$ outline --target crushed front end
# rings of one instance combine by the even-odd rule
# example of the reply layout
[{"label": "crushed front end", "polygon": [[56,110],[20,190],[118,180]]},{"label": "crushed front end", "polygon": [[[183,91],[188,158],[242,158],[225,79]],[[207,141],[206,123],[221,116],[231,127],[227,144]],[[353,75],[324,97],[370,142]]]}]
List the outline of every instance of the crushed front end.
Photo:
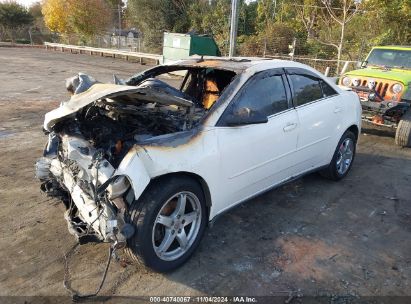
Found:
[{"label": "crushed front end", "polygon": [[205,111],[191,107],[193,102],[169,93],[170,89],[165,93],[163,89],[142,86],[136,87],[112,84],[101,84],[90,82],[83,91],[74,93],[68,102],[63,102],[60,107],[46,114],[43,131],[49,136],[43,155],[36,163],[36,176],[41,182],[41,189],[50,196],[57,197],[63,201],[66,208],[65,217],[70,232],[82,243],[93,241],[114,242],[119,247],[126,246],[126,240],[134,234],[134,226],[126,222],[127,210],[135,198],[131,181],[118,169],[131,157],[127,157],[133,146],[146,140],[157,136],[187,130],[193,127]]},{"label": "crushed front end", "polygon": [[50,196],[55,196],[62,199],[67,209],[65,213],[69,231],[78,238],[80,243],[95,240],[125,244],[126,239],[134,234],[134,228],[125,222],[126,201],[132,201],[133,195],[127,178],[123,176],[115,176],[115,168],[105,157],[105,152],[95,148],[85,139],[81,136],[63,134],[59,135],[54,132],[50,132],[48,142],[43,155],[36,163],[36,175],[42,182],[41,189]]}]

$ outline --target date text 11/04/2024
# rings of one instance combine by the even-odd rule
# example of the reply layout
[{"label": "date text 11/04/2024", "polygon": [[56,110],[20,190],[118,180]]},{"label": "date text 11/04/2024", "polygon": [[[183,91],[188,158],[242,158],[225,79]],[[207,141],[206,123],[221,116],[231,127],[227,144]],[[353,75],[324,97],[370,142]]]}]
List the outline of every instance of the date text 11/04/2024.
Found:
[{"label": "date text 11/04/2024", "polygon": [[150,302],[153,303],[210,303],[257,303],[257,299],[254,297],[241,296],[225,297],[214,297],[202,296],[192,297],[188,296],[180,297],[172,297],[150,297]]}]

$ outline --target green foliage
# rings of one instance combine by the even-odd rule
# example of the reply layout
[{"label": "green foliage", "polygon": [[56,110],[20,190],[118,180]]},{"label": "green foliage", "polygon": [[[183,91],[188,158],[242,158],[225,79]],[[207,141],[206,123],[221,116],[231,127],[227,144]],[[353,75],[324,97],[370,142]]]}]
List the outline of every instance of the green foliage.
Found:
[{"label": "green foliage", "polygon": [[370,39],[373,44],[378,44],[383,45],[390,44],[409,45],[411,42],[411,2],[408,0],[370,0],[366,2],[366,7],[367,13],[358,18],[357,24],[366,28],[367,32],[360,34],[365,39]]},{"label": "green foliage", "polygon": [[241,40],[238,40],[240,53],[246,56],[263,56],[270,55],[285,54],[289,53],[289,45],[291,45],[295,36],[295,31],[290,27],[284,24],[279,23],[275,23],[272,21],[269,22],[264,30],[255,35],[247,36],[241,36]]},{"label": "green foliage", "polygon": [[[398,44],[411,45],[411,0],[363,0],[359,11],[347,24],[343,32],[341,25],[333,19],[324,7],[328,2],[333,7],[333,11],[338,20],[343,18],[342,3],[348,3],[351,7],[355,7],[353,0],[298,0],[294,1],[280,0],[261,0],[251,1],[239,0],[238,47],[241,55],[256,55],[288,53],[288,45],[292,43],[293,39],[297,38],[296,54],[327,59],[332,59],[341,55],[343,59],[356,60],[365,55],[373,45]],[[86,11],[105,2],[113,13],[120,3],[126,18],[126,27],[135,27],[143,33],[145,48],[154,51],[161,51],[164,31],[185,33],[190,32],[212,35],[219,46],[222,54],[226,55],[228,50],[231,12],[231,0],[127,0],[127,7],[124,0],[43,0],[43,3],[57,3],[60,7],[60,11],[56,10],[49,27],[56,28],[58,32],[79,32],[89,36],[105,26],[90,24],[84,20],[104,19],[104,14],[96,15],[86,13]],[[67,8],[70,3],[80,3],[88,2],[86,8],[78,8],[76,17],[65,18],[64,16],[71,13]],[[111,24],[116,26],[117,16],[111,18]],[[33,9],[33,15],[37,16],[36,10]]]},{"label": "green foliage", "polygon": [[14,36],[16,30],[24,26],[30,25],[33,21],[33,17],[24,6],[12,1],[0,3],[0,25],[4,31],[8,33],[13,43],[15,39]]},{"label": "green foliage", "polygon": [[265,31],[268,26],[274,21],[274,1],[270,0],[259,0],[257,6],[257,28],[259,32]]},{"label": "green foliage", "polygon": [[124,2],[121,0],[106,0],[106,3],[113,9],[117,9],[120,4],[120,7],[124,7]]},{"label": "green foliage", "polygon": [[241,35],[252,35],[256,33],[257,27],[257,9],[258,3],[257,1],[253,2],[250,2],[248,5],[245,1],[241,1],[240,9],[239,11],[239,15],[238,34]]},{"label": "green foliage", "polygon": [[69,21],[71,25],[75,32],[81,36],[84,41],[86,41],[96,35],[103,32],[108,27],[112,12],[110,8],[107,3],[103,0],[67,0],[69,12]]},{"label": "green foliage", "polygon": [[188,17],[190,24],[190,30],[193,31],[203,33],[207,32],[206,25],[204,21],[204,17],[209,15],[212,11],[212,6],[207,3],[209,2],[203,1],[193,1],[190,5],[188,9]]},{"label": "green foliage", "polygon": [[180,32],[187,32],[190,28],[189,14],[190,10],[190,5],[195,1],[191,0],[129,0],[127,3],[127,13],[128,25],[136,27],[144,34],[146,46],[153,49],[161,48],[163,31]]},{"label": "green foliage", "polygon": [[211,10],[208,14],[204,16],[203,27],[205,33],[211,33],[215,39],[220,49],[220,52],[224,55],[226,55],[228,51],[229,41],[230,22],[231,4],[231,0],[215,0],[211,6]]},{"label": "green foliage", "polygon": [[43,32],[47,32],[47,29],[44,22],[44,17],[42,13],[42,6],[41,2],[36,2],[29,7],[29,12],[33,17],[33,24],[34,30],[40,31]]},{"label": "green foliage", "polygon": [[0,3],[0,25],[10,28],[16,28],[25,25],[31,24],[33,20],[33,16],[29,13],[25,7],[15,2],[6,2],[4,3]]}]

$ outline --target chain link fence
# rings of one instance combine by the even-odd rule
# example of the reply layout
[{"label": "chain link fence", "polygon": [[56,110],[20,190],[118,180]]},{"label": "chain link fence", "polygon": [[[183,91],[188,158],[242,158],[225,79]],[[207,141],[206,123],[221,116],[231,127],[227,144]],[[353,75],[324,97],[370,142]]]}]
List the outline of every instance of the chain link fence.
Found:
[{"label": "chain link fence", "polygon": [[84,39],[83,37],[76,35],[61,36],[54,42],[73,45],[86,46],[98,48],[117,49],[143,53],[160,54],[162,53],[162,45],[156,48],[148,45],[142,34],[139,34],[138,37],[121,36],[112,34],[106,34],[93,37],[94,38]]},{"label": "chain link fence", "polygon": [[[329,76],[337,76],[337,52],[335,48],[331,47],[318,46],[318,44],[310,44],[303,40],[295,38],[292,36],[273,36],[269,37],[249,36],[245,38],[241,35],[237,40],[237,56],[252,57],[261,57],[288,60],[292,60],[306,64]],[[87,46],[99,48],[118,49],[141,53],[162,54],[162,39],[158,38],[156,43],[152,43],[152,41],[145,37],[143,33],[139,33],[134,37],[123,35],[108,34],[96,36],[90,39],[85,39],[77,35],[61,36],[52,33],[44,34],[38,31],[31,29],[25,29],[16,32],[16,42],[27,44],[42,44],[47,41],[74,45]],[[365,59],[366,56],[373,45],[365,41],[360,45],[353,45],[348,42],[345,43],[343,56],[340,63],[339,72],[346,65],[346,71],[352,70],[358,68],[358,63]],[[223,56],[228,56],[224,51],[228,45],[228,40],[220,43],[220,49]],[[0,40],[5,41],[11,40],[5,35],[0,32]]]},{"label": "chain link fence", "polygon": [[[263,37],[253,36],[244,41],[239,40],[237,51],[237,56],[253,56],[286,60],[293,60],[308,65],[329,76],[338,76],[337,71],[338,62],[337,57],[337,49],[330,46],[320,46],[314,43],[306,43],[308,42],[291,36],[285,37],[280,37],[276,36],[270,37]],[[344,45],[344,52],[339,64],[339,71],[347,71],[359,68],[359,63],[364,59],[373,45],[367,42],[363,42],[360,46],[351,44],[347,41]]]},{"label": "chain link fence", "polygon": [[[237,47],[237,56],[250,57],[261,57],[286,60],[292,60],[306,64],[314,68],[323,73],[327,72],[328,76],[337,76],[337,66],[338,62],[336,49],[331,47],[325,47],[311,46],[304,42],[294,37],[266,37],[262,38],[256,37],[248,37],[247,41],[242,41],[241,37],[238,38]],[[144,34],[139,33],[138,37],[134,38],[132,37],[112,35],[108,34],[95,37],[91,39],[85,40],[78,36],[74,35],[58,38],[55,42],[101,48],[118,49],[144,53],[158,54],[162,55],[162,40],[158,39],[158,43],[154,45],[144,37]],[[360,47],[358,52],[350,53],[346,52],[340,61],[339,72],[347,62],[346,71],[352,70],[358,68],[358,62],[364,59],[371,47],[370,45],[364,45]],[[228,56],[224,52],[225,46],[228,46],[228,40],[219,46],[223,56]],[[345,44],[346,49],[358,49],[358,47],[347,44]],[[310,48],[318,47],[318,51],[311,49]]]},{"label": "chain link fence", "polygon": [[[45,42],[56,42],[58,39],[58,35],[51,33],[45,33],[39,30],[34,27],[22,27],[24,28],[15,29],[14,32],[15,43],[22,44],[26,44],[41,45]],[[7,43],[11,43],[12,41],[11,37],[10,32],[6,31],[0,27],[0,42]]]}]

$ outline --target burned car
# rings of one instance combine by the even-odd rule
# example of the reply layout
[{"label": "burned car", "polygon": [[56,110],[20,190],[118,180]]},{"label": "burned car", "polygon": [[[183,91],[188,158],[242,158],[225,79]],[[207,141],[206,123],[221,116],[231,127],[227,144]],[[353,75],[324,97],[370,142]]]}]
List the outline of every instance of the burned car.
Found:
[{"label": "burned car", "polygon": [[[67,208],[65,215],[70,232],[75,235],[80,243],[92,240],[110,242],[118,248],[125,248],[130,257],[157,271],[169,271],[183,264],[198,246],[207,224],[229,209],[254,196],[312,171],[321,170],[322,174],[334,180],[342,179],[349,171],[353,162],[361,126],[361,108],[357,94],[343,90],[312,68],[295,62],[257,59],[192,58],[172,65],[157,66],[123,81],[116,79],[115,84],[103,84],[81,74],[69,81],[68,88],[73,94],[70,100],[45,115],[44,128],[49,138],[42,157],[36,162],[37,176],[42,182],[41,188],[50,195],[60,197]],[[172,86],[163,80],[171,73],[185,74],[181,84]]]}]

